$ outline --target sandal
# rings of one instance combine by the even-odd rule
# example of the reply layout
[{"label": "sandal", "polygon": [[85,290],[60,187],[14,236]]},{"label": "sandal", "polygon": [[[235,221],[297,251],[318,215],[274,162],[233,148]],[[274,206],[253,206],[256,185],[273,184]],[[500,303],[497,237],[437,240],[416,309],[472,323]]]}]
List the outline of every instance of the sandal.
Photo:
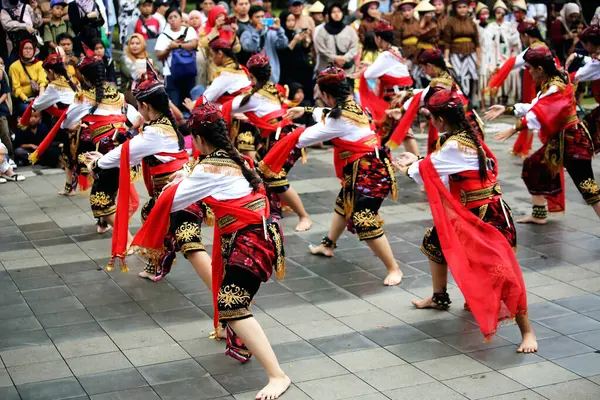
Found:
[{"label": "sandal", "polygon": [[11,176],[4,175],[3,177],[7,180],[15,182],[19,182],[24,181],[27,179],[23,176],[18,174],[15,174]]}]

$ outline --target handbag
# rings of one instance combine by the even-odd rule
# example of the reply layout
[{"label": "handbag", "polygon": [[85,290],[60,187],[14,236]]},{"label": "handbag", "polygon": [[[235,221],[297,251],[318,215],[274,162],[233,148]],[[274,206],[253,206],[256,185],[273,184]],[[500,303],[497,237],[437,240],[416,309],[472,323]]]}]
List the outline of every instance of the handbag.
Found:
[{"label": "handbag", "polygon": [[33,93],[33,94],[36,98],[40,91],[40,87],[38,83],[34,80],[33,80],[31,76],[27,70],[25,65],[19,60],[24,70],[30,81],[30,85],[32,89]]},{"label": "handbag", "polygon": [[[171,75],[178,78],[183,78],[194,77],[197,75],[196,54],[196,50],[174,49],[171,53],[171,61],[169,68],[171,71]],[[184,30],[183,36],[186,37],[189,27]],[[174,39],[164,33],[163,34],[173,41]]]},{"label": "handbag", "polygon": [[[337,35],[335,35],[334,38],[334,42],[336,50],[336,55],[340,56],[344,56],[345,54],[345,52],[343,52],[339,49],[336,38],[337,38]],[[342,69],[346,70],[351,68],[355,65],[354,60],[350,60],[352,61],[347,61],[342,67]]]}]

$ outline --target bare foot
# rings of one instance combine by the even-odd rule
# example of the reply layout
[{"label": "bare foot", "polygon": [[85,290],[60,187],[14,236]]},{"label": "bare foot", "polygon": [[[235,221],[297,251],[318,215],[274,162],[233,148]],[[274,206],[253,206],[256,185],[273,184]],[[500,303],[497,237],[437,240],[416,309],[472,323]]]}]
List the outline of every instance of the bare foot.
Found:
[{"label": "bare foot", "polygon": [[433,302],[432,297],[429,297],[423,300],[412,300],[411,302],[416,308],[421,309],[433,309],[444,310],[446,309],[442,307]]},{"label": "bare foot", "polygon": [[286,375],[282,377],[278,378],[270,378],[268,384],[256,395],[255,399],[260,400],[269,400],[278,399],[289,387],[291,383],[290,378]]},{"label": "bare foot", "polygon": [[209,338],[212,339],[214,339],[218,341],[223,340],[227,338],[226,328],[220,326],[216,329],[218,330],[213,331],[209,334]]},{"label": "bare foot", "polygon": [[97,233],[102,234],[107,232],[112,228],[109,226],[103,226],[97,225]]},{"label": "bare foot", "polygon": [[64,191],[66,190],[62,190],[58,192],[59,195],[66,196],[75,196],[76,194],[75,190],[72,190],[68,192]]},{"label": "bare foot", "polygon": [[538,344],[534,333],[533,332],[529,332],[524,334],[523,335],[523,336],[521,344],[517,350],[516,349],[517,353],[532,353],[537,352],[538,348]]},{"label": "bare foot", "polygon": [[161,277],[157,277],[153,274],[151,274],[145,271],[143,271],[138,274],[139,277],[151,280],[155,282],[159,281],[163,278]]},{"label": "bare foot", "polygon": [[308,216],[306,217],[301,217],[295,229],[295,231],[300,232],[302,232],[310,230],[312,226],[312,222],[310,218]]},{"label": "bare foot", "polygon": [[531,223],[540,225],[544,225],[547,224],[547,219],[544,219],[536,218],[532,216],[526,216],[516,221],[519,223]]},{"label": "bare foot", "polygon": [[322,244],[318,246],[309,245],[309,249],[313,255],[321,255],[327,257],[333,257],[333,249],[331,248],[326,247]]},{"label": "bare foot", "polygon": [[392,286],[399,285],[401,282],[403,277],[403,273],[401,271],[399,267],[396,268],[398,269],[388,272],[388,274],[384,280],[383,284],[386,286]]}]

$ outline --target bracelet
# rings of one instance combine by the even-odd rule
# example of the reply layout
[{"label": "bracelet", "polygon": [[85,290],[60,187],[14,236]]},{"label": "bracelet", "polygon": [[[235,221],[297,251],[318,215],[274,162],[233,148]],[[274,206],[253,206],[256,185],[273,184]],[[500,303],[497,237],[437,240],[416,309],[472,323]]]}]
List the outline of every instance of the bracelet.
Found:
[{"label": "bracelet", "polygon": [[514,105],[510,105],[505,107],[505,110],[503,114],[508,115],[513,115],[515,110],[515,109]]}]

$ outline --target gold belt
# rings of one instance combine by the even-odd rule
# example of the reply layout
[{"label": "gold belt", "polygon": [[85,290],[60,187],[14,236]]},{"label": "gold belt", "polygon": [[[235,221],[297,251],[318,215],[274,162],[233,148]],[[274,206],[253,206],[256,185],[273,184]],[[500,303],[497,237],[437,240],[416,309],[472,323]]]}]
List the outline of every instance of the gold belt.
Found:
[{"label": "gold belt", "polygon": [[418,48],[425,49],[435,49],[435,45],[431,44],[432,43],[423,42],[419,42],[417,45]]},{"label": "gold belt", "polygon": [[405,45],[415,45],[417,44],[419,39],[418,38],[417,36],[412,36],[402,40],[402,44]]},{"label": "gold belt", "polygon": [[115,124],[104,125],[98,128],[90,130],[90,135],[92,139],[92,140],[99,136],[104,134],[114,129],[124,128],[126,126],[122,123],[113,123]]},{"label": "gold belt", "polygon": [[458,37],[460,38],[456,38],[451,42],[456,43],[469,43],[473,42],[473,39],[470,37]]},{"label": "gold belt", "polygon": [[[243,206],[245,208],[253,211],[267,208],[266,207],[266,198],[260,198],[253,201]],[[216,220],[216,223],[219,229],[222,229],[238,220],[234,217],[226,213],[226,215]]]},{"label": "gold belt", "polygon": [[460,190],[460,198],[461,204],[465,205],[472,202],[488,199],[497,195],[501,195],[502,193],[499,183],[494,185],[481,189],[470,191]]}]

